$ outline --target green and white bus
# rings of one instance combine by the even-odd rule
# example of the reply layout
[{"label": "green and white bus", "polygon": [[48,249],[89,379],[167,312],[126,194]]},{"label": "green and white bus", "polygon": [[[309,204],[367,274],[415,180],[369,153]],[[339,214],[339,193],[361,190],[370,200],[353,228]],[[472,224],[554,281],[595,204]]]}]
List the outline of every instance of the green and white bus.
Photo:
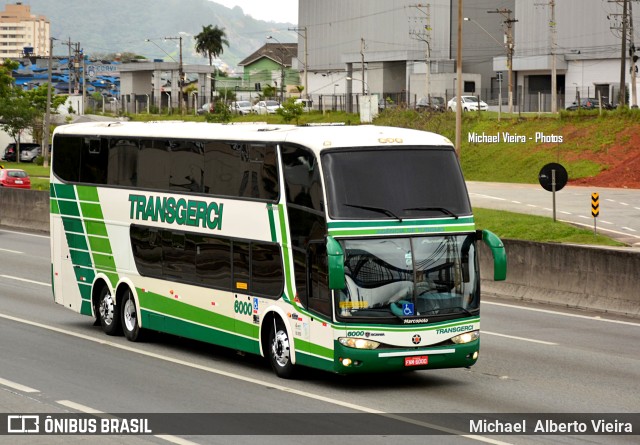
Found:
[{"label": "green and white bus", "polygon": [[79,123],[57,127],[53,137],[51,185],[51,234],[52,282],[55,302],[97,319],[106,333],[138,341],[147,330],[165,332],[267,357],[276,374],[286,378],[302,365],[343,374],[473,366],[478,357],[480,325],[479,240],[485,241],[494,255],[494,279],[506,278],[506,256],[501,241],[489,231],[477,231],[461,170],[451,142],[442,136],[422,131],[376,126],[309,126],[253,124],[242,125],[176,122],[126,123]]}]

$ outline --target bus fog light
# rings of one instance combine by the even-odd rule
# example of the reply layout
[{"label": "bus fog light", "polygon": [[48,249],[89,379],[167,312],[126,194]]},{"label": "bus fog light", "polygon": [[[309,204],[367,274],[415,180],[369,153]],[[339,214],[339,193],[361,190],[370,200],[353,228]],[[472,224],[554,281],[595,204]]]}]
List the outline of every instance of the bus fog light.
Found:
[{"label": "bus fog light", "polygon": [[476,331],[472,331],[461,334],[451,338],[451,341],[456,344],[465,344],[478,339],[480,334],[478,330],[474,330]]},{"label": "bus fog light", "polygon": [[342,365],[346,367],[347,367],[351,366],[352,362],[352,360],[348,358],[344,358],[343,360],[342,358]]},{"label": "bus fog light", "polygon": [[474,360],[477,360],[479,354],[478,351],[475,351],[472,356],[473,361]]},{"label": "bus fog light", "polygon": [[371,340],[360,338],[341,337],[337,340],[344,346],[357,349],[375,349],[379,347],[380,343]]}]

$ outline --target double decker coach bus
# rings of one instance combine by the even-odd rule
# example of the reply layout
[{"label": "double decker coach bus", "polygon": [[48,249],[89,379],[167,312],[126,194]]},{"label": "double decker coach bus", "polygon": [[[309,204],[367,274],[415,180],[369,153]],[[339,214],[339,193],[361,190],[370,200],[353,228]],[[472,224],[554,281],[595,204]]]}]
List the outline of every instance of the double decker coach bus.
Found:
[{"label": "double decker coach bus", "polygon": [[259,124],[239,125],[174,122],[147,123],[90,123],[59,126],[53,136],[51,187],[51,249],[54,301],[78,312],[95,317],[107,335],[123,334],[133,342],[141,339],[146,330],[161,331],[267,357],[277,375],[287,378],[302,365],[343,374],[438,368],[470,367],[478,359],[480,326],[479,242],[484,240],[494,255],[494,280],[506,278],[506,258],[502,242],[490,232],[476,230],[466,187],[451,141],[429,132],[379,126],[329,126],[307,127]]}]

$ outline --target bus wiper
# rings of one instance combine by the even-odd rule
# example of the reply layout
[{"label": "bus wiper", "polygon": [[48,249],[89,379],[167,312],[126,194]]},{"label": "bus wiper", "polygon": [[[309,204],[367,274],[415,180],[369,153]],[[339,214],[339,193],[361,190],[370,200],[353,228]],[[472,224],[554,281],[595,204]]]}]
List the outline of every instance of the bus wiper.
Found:
[{"label": "bus wiper", "polygon": [[413,208],[407,208],[402,210],[420,210],[425,211],[436,210],[453,217],[458,220],[459,216],[447,209],[442,207],[415,207]]},{"label": "bus wiper", "polygon": [[475,315],[468,310],[468,309],[459,306],[457,307],[452,307],[442,308],[448,310],[447,314],[448,313],[454,313],[455,311],[459,311],[469,316],[473,316]]},{"label": "bus wiper", "polygon": [[383,208],[371,206],[360,205],[344,203],[343,205],[345,206],[362,209],[369,210],[384,214],[386,215],[394,218],[401,222],[402,222],[402,219],[390,210]]}]

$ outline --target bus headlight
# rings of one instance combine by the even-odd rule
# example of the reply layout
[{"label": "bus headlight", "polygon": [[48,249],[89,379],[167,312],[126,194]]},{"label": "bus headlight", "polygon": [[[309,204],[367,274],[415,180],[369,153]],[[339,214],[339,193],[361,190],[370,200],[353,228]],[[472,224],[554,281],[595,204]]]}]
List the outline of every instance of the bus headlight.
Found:
[{"label": "bus headlight", "polygon": [[338,340],[341,344],[347,347],[358,349],[375,349],[379,347],[380,343],[371,340],[359,338],[354,338],[340,337]]},{"label": "bus headlight", "polygon": [[463,344],[468,343],[475,340],[479,338],[480,333],[479,330],[474,330],[476,331],[472,331],[461,334],[451,338],[451,341],[456,344]]}]

